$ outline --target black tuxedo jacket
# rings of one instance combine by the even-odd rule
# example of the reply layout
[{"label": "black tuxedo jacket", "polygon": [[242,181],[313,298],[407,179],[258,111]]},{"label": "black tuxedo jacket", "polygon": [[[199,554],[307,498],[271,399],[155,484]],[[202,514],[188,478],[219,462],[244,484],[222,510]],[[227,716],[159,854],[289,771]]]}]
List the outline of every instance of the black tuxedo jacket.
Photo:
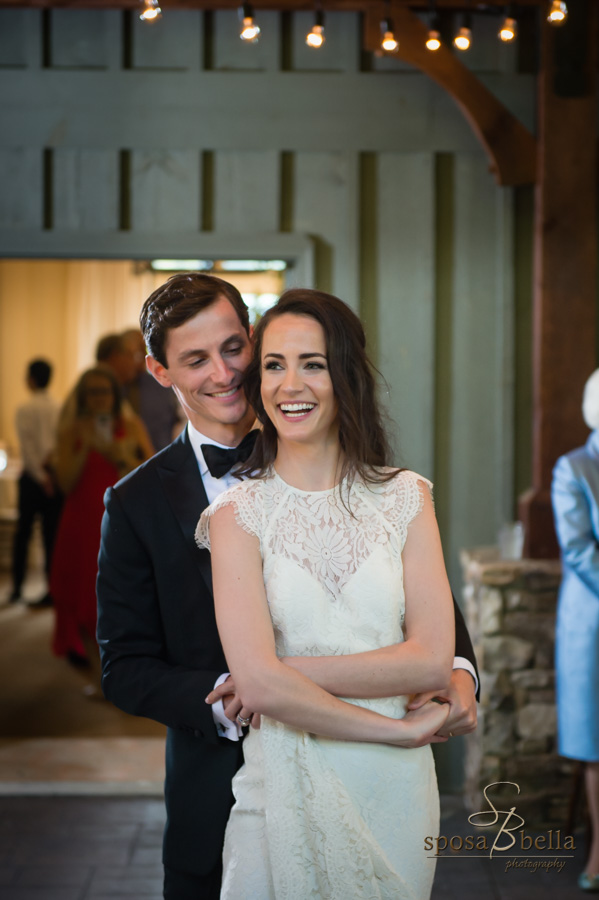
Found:
[{"label": "black tuxedo jacket", "polygon": [[177,440],[106,492],[97,586],[98,604],[98,639],[102,661],[102,685],[106,697],[125,712],[154,719],[167,726],[165,799],[167,815],[163,852],[164,863],[173,869],[203,875],[211,871],[220,859],[225,828],[232,802],[231,781],[242,760],[241,744],[218,737],[211,709],[204,701],[217,679],[227,668],[217,631],[214,613],[209,552],[198,548],[193,537],[199,516],[208,503],[196,460],[185,430]]},{"label": "black tuxedo jacket", "polygon": [[[168,726],[165,793],[167,812],[163,859],[169,868],[204,875],[215,866],[221,855],[224,832],[232,802],[231,779],[242,761],[241,744],[218,737],[210,707],[204,701],[219,675],[227,670],[214,617],[209,551],[198,549],[193,536],[199,516],[208,503],[186,428],[178,439],[106,492],[98,577],[98,635],[103,671],[103,688],[106,698],[126,712],[151,718]],[[456,605],[456,654],[475,662],[472,646],[460,610]]]}]

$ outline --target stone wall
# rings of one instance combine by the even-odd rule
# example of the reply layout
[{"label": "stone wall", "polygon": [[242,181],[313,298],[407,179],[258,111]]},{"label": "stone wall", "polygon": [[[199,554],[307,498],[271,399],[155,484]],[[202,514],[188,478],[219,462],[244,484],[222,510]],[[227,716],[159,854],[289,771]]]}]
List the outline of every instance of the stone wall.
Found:
[{"label": "stone wall", "polygon": [[572,763],[558,757],[556,750],[555,674],[553,657],[556,605],[561,573],[558,560],[500,560],[496,548],[463,551],[465,616],[475,647],[481,678],[481,698],[478,730],[466,740],[466,763],[465,798],[468,808],[474,811],[488,808],[482,797],[482,789],[491,782],[506,781],[520,785],[520,793],[516,800],[513,788],[506,789],[527,823],[564,825],[571,786]]}]

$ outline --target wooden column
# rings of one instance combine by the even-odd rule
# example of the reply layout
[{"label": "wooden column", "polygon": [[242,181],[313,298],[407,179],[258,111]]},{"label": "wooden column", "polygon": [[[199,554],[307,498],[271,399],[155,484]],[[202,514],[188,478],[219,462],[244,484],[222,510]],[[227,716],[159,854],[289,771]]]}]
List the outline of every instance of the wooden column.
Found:
[{"label": "wooden column", "polygon": [[550,500],[551,472],[558,457],[585,442],[588,432],[581,415],[583,385],[596,366],[597,249],[596,194],[597,138],[596,130],[597,6],[594,0],[581,0],[569,5],[570,15],[567,24],[558,30],[544,23],[542,39],[542,69],[539,79],[539,149],[535,219],[533,341],[533,487],[521,497],[520,514],[526,529],[525,555],[532,558],[550,558],[558,554]]}]

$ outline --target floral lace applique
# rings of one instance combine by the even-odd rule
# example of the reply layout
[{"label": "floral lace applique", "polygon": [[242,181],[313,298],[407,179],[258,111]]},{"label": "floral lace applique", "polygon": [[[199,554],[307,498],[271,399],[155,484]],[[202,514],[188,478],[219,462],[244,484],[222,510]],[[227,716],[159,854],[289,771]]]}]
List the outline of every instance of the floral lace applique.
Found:
[{"label": "floral lace applique", "polygon": [[433,491],[430,482],[408,470],[404,470],[390,481],[373,485],[355,482],[348,493],[341,495],[338,489],[306,493],[288,485],[275,473],[263,479],[245,481],[223,493],[202,515],[196,534],[198,545],[209,548],[209,519],[216,510],[233,504],[237,522],[245,531],[258,537],[265,567],[272,558],[282,556],[305,568],[333,597],[337,597],[347,583],[380,545],[388,544],[393,557],[399,561],[407,535],[408,525],[423,507],[423,484]]}]

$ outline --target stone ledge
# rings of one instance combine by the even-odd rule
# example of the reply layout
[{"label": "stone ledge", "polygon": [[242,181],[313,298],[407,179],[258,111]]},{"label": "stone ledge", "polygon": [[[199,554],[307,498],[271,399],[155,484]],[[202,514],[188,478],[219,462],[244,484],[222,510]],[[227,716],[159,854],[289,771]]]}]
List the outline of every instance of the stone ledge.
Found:
[{"label": "stone ledge", "polygon": [[502,588],[519,583],[526,590],[535,592],[552,590],[558,586],[561,578],[561,562],[557,560],[535,560],[531,559],[509,560],[501,560],[497,547],[484,547],[461,550],[460,557],[465,582],[495,586]]}]

